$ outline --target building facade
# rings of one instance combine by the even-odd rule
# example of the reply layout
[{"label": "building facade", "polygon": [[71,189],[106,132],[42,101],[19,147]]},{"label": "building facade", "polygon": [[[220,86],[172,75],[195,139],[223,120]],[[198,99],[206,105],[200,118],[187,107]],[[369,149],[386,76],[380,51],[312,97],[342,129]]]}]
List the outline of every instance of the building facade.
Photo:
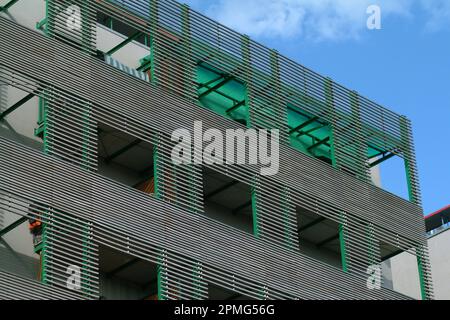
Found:
[{"label": "building facade", "polygon": [[[425,219],[428,241],[430,261],[432,268],[432,276],[434,292],[434,298],[437,300],[450,300],[450,251],[448,250],[450,243],[450,205],[426,216]],[[392,285],[396,290],[417,298],[418,294],[417,288],[411,279],[418,279],[417,269],[408,267],[411,257],[408,253],[402,253],[390,260],[391,274],[390,281]]]},{"label": "building facade", "polygon": [[[403,251],[414,256],[412,266],[418,270],[419,299],[434,298],[410,121],[327,78],[172,0],[105,1],[63,0],[2,0],[0,19],[0,236],[0,299],[415,299],[386,285],[382,262]],[[262,164],[242,165],[196,163],[176,166],[170,158],[176,142],[170,136],[180,128],[192,133],[199,120],[205,130],[212,128],[224,133],[230,129],[279,129],[279,172],[272,176],[261,175]],[[409,198],[404,199],[378,187],[371,172],[395,158],[404,162]],[[197,158],[202,146],[189,155]],[[247,141],[245,150],[256,148]]]}]

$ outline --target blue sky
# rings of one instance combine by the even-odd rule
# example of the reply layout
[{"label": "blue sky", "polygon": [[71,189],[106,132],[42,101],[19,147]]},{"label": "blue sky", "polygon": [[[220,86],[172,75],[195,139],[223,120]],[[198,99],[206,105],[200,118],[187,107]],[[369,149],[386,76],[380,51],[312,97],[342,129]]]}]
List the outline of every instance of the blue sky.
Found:
[{"label": "blue sky", "polygon": [[[425,215],[450,204],[450,80],[450,1],[446,0],[266,0],[184,0],[191,7],[243,33],[306,66],[369,98],[394,111],[410,118],[413,124]],[[395,162],[383,169],[382,182],[386,189],[403,196],[406,192],[402,171]],[[366,10],[372,3],[381,7],[382,30],[369,30],[366,26],[367,15]]]}]

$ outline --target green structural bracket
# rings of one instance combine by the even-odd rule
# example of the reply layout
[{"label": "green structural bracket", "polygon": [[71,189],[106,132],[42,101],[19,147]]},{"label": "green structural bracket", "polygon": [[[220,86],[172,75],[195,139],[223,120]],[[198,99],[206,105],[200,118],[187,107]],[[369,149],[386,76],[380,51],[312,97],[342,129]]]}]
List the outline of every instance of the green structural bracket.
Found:
[{"label": "green structural bracket", "polygon": [[144,33],[140,32],[142,31],[138,31],[131,36],[114,47],[104,54],[107,55],[111,55],[113,54],[131,42],[135,40]]},{"label": "green structural bracket", "polygon": [[44,27],[47,23],[47,18],[45,18],[40,21],[36,23],[36,29],[40,30],[44,30]]}]

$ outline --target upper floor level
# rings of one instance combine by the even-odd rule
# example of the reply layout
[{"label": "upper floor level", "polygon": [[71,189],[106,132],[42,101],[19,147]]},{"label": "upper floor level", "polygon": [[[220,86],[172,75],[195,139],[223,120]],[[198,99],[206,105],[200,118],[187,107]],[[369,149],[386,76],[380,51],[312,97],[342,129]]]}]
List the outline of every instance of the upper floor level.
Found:
[{"label": "upper floor level", "polygon": [[[268,48],[174,1],[163,0],[121,1],[47,1],[35,0],[30,11],[30,2],[12,1],[3,6],[3,13],[17,21],[97,57],[131,75],[155,84],[198,105],[239,123],[246,127],[279,129],[282,143],[366,182],[381,186],[380,179],[384,171],[382,167],[392,164],[399,176],[404,178],[405,194],[410,201],[420,205],[420,194],[410,122],[406,117],[397,114],[328,79]],[[389,185],[389,177],[383,180],[383,185]],[[397,164],[404,162],[404,169]],[[42,116],[38,122],[42,126]]]}]

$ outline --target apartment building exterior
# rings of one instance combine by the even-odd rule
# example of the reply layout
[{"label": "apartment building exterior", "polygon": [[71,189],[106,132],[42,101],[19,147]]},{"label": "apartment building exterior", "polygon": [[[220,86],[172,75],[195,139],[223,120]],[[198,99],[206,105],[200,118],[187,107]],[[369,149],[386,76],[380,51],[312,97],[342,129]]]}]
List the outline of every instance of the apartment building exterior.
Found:
[{"label": "apartment building exterior", "polygon": [[[410,121],[327,78],[172,0],[105,1],[65,0],[14,0],[1,2],[0,25],[0,299],[350,299],[433,299],[431,275]],[[179,128],[192,132],[199,120],[205,129],[278,129],[280,133],[279,172],[272,176],[261,175],[261,165],[205,164],[175,165],[170,158],[175,144],[170,135]],[[419,294],[416,298],[385,285],[382,262],[404,251],[414,257],[410,267],[417,269]],[[380,188],[371,176],[376,168],[394,158],[404,162],[409,198],[404,199]]]},{"label": "apartment building exterior", "polygon": [[[425,221],[428,240],[430,262],[432,266],[432,275],[434,294],[434,299],[439,300],[450,300],[450,253],[448,249],[450,242],[450,206],[447,206],[430,214],[425,217]],[[390,268],[390,284],[395,290],[416,298],[420,297],[416,283],[410,279],[418,279],[419,276],[416,269],[410,267],[411,255],[405,252],[396,256],[389,260]]]}]

